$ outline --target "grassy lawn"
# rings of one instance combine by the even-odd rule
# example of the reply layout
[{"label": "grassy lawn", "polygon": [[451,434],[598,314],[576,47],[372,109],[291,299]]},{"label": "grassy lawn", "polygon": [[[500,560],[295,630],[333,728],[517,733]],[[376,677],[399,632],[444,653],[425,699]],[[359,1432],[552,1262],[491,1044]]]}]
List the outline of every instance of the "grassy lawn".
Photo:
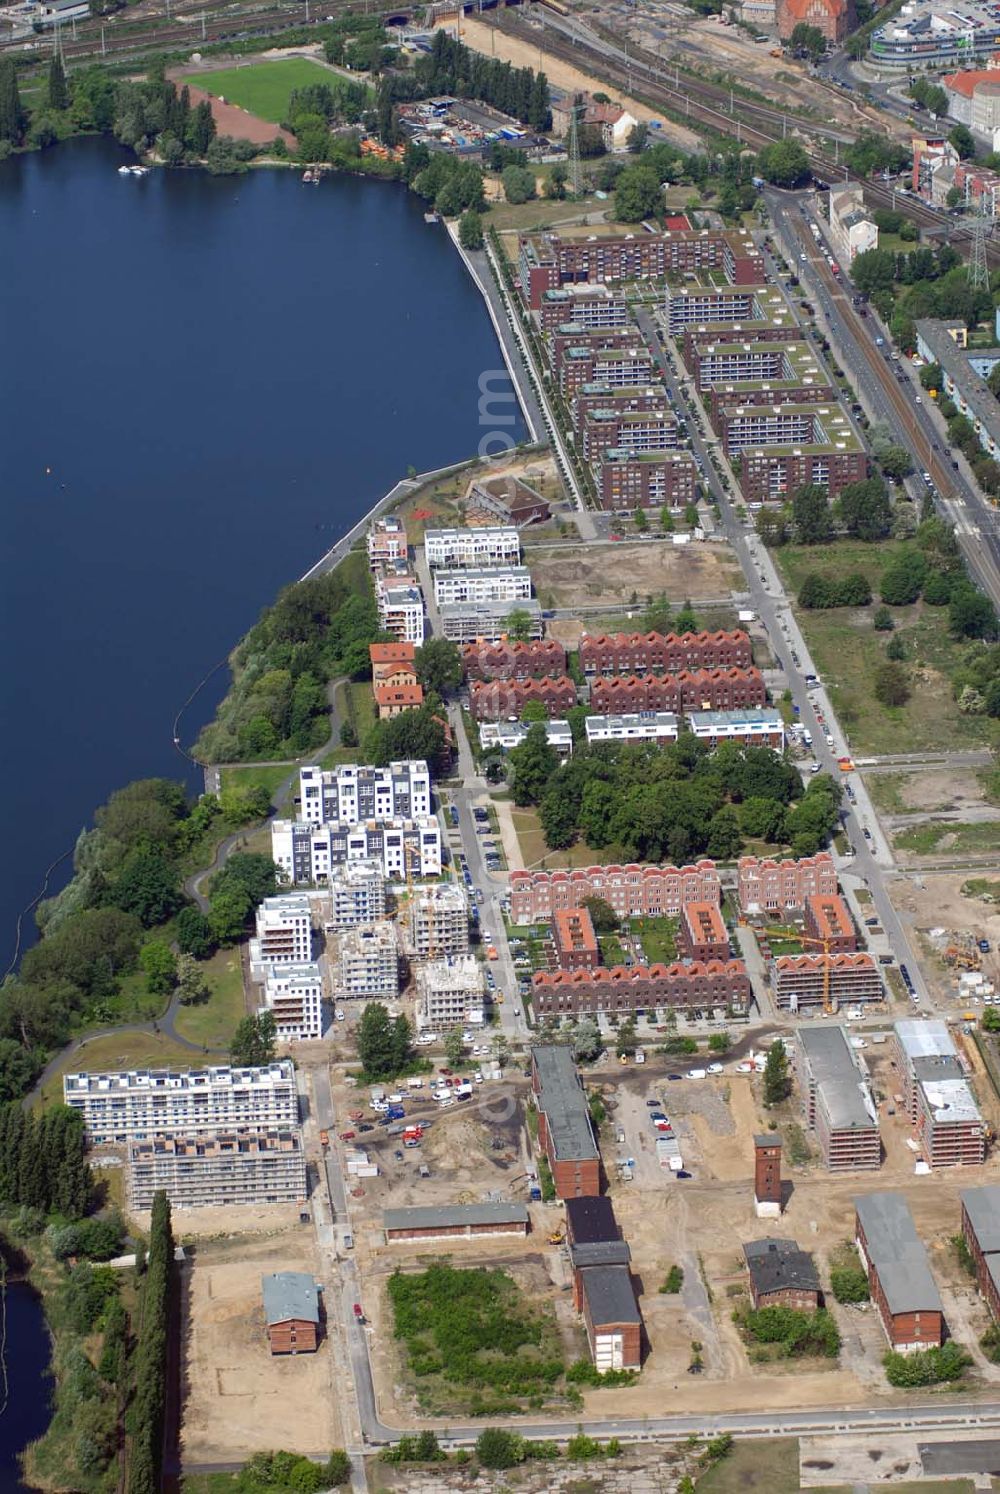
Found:
[{"label": "grassy lawn", "polygon": [[595,851],[582,841],[578,841],[568,849],[555,851],[549,850],[540,826],[537,812],[530,808],[512,810],[512,821],[517,835],[525,865],[530,868],[539,863],[544,870],[556,867],[577,867],[604,863],[616,859],[610,850]]},{"label": "grassy lawn", "polygon": [[870,797],[876,808],[895,814],[907,813],[908,807],[903,800],[901,790],[909,775],[902,773],[878,773],[865,776],[865,784]]},{"label": "grassy lawn", "polygon": [[251,765],[226,767],[221,770],[221,786],[223,790],[263,787],[272,797],[283,782],[297,772],[296,763],[290,762],[279,766]]},{"label": "grassy lawn", "polygon": [[[978,746],[998,738],[996,724],[987,718],[962,715],[953,699],[950,676],[960,657],[960,648],[950,639],[947,629],[947,609],[916,605],[892,609],[897,632],[906,645],[913,693],[904,707],[887,708],[875,700],[869,685],[875,670],[884,660],[888,635],[874,632],[871,619],[877,602],[868,608],[810,611],[796,608],[796,617],[809,645],[815,663],[830,692],[834,708],[855,752],[881,754],[896,752],[902,740],[910,751]],[[832,545],[815,547],[787,546],[773,552],[791,593],[796,595],[805,576],[811,572],[833,577],[858,570],[868,578],[876,595],[882,569],[899,551],[901,542],[889,541],[874,547],[853,541],[839,541]]]},{"label": "grassy lawn", "polygon": [[768,1438],[737,1441],[730,1455],[720,1461],[697,1480],[698,1494],[799,1494],[799,1445],[796,1439]]},{"label": "grassy lawn", "polygon": [[[500,201],[491,205],[489,216],[490,225],[496,227],[498,232],[513,230],[528,232],[550,228],[555,224],[582,220],[583,215],[607,211],[613,208],[613,199],[603,200],[590,196],[580,201],[552,200],[539,198],[523,204],[515,205]],[[544,167],[535,169],[536,176],[548,176],[549,172]]]},{"label": "grassy lawn", "polygon": [[180,1007],[177,1014],[176,1027],[179,1034],[189,1041],[203,1045],[211,1049],[228,1049],[236,1026],[246,1012],[239,950],[219,950],[203,967],[211,989],[210,999],[201,1004]]},{"label": "grassy lawn", "polygon": [[190,1067],[197,1056],[160,1034],[149,1032],[122,1032],[110,1034],[89,1040],[82,1049],[66,1056],[59,1068],[46,1082],[41,1091],[42,1104],[62,1102],[62,1073],[139,1069],[158,1067]]},{"label": "grassy lawn", "polygon": [[647,962],[669,964],[677,959],[677,951],[676,940],[678,921],[670,917],[632,919],[631,930],[640,939]]},{"label": "grassy lawn", "polygon": [[292,58],[265,62],[255,62],[246,66],[219,70],[191,77],[192,84],[243,108],[260,118],[279,125],[287,116],[288,103],[293,90],[316,84],[326,84],[335,94],[343,85],[337,75],[307,59]]},{"label": "grassy lawn", "polygon": [[605,966],[614,966],[623,965],[625,960],[624,951],[618,939],[613,935],[599,935],[598,940],[601,952],[602,960]]},{"label": "grassy lawn", "polygon": [[895,848],[910,851],[919,855],[972,854],[995,851],[1000,841],[1000,825],[997,821],[966,824],[950,821],[930,820],[897,833],[893,838]]},{"label": "grassy lawn", "polygon": [[375,723],[375,706],[371,683],[362,681],[350,681],[340,687],[339,700],[344,714],[354,726],[359,742],[363,743],[367,734]]}]

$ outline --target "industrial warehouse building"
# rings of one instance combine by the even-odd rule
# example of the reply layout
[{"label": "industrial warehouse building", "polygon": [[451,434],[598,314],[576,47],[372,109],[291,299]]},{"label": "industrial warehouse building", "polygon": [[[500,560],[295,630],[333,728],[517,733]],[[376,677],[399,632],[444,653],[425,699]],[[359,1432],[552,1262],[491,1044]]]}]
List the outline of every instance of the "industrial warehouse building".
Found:
[{"label": "industrial warehouse building", "polygon": [[479,1204],[432,1207],[415,1207],[388,1209],[382,1214],[386,1243],[507,1234],[526,1236],[529,1228],[528,1211],[524,1205],[501,1202],[487,1202]]},{"label": "industrial warehouse building", "polygon": [[743,1247],[748,1271],[752,1306],[755,1311],[768,1306],[782,1306],[812,1312],[820,1306],[819,1280],[813,1257],[800,1249],[793,1240],[778,1238],[746,1242]]},{"label": "industrial warehouse building", "polygon": [[962,1191],[960,1195],[962,1235],[974,1263],[977,1283],[995,1321],[1000,1321],[1000,1187],[994,1185]]},{"label": "industrial warehouse building", "polygon": [[600,1372],[639,1369],[641,1364],[641,1344],[642,1324],[628,1265],[591,1266],[580,1273],[583,1315],[594,1366]]},{"label": "industrial warehouse building", "polygon": [[317,1286],[312,1277],[299,1272],[278,1272],[261,1277],[264,1315],[272,1355],[315,1352],[318,1346],[320,1322],[319,1297]]},{"label": "industrial warehouse building", "polygon": [[806,1123],[815,1133],[826,1166],[830,1171],[877,1170],[881,1164],[881,1145],[876,1108],[867,1078],[862,1072],[844,1028],[830,1025],[804,1028],[797,1033],[796,1066]]},{"label": "industrial warehouse building", "polygon": [[925,1249],[917,1234],[908,1204],[900,1193],[877,1192],[856,1198],[856,1243],[868,1276],[871,1293],[890,1347],[903,1353],[940,1346],[944,1332],[943,1304],[929,1266]]},{"label": "industrial warehouse building", "polygon": [[305,1201],[308,1195],[305,1159],[299,1130],[290,1128],[247,1134],[226,1133],[189,1136],[162,1136],[130,1143],[128,1150],[128,1192],[131,1209],[150,1210],[156,1191],[165,1191],[173,1209],[259,1205]]},{"label": "industrial warehouse building", "polygon": [[906,1108],[924,1159],[932,1168],[983,1163],[986,1151],[986,1126],[966,1077],[951,1035],[944,1021],[907,1019],[894,1023],[894,1049]]},{"label": "industrial warehouse building", "polygon": [[600,1194],[600,1157],[594,1137],[588,1103],[569,1048],[561,1045],[538,1045],[531,1048],[531,1081],[538,1117],[538,1140],[546,1155],[558,1197],[566,1199]]}]

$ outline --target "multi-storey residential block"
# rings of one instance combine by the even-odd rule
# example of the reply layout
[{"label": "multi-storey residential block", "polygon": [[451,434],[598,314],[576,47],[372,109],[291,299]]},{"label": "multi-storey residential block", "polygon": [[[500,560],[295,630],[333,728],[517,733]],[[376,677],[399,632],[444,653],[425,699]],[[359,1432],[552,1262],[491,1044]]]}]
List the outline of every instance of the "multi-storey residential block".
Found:
[{"label": "multi-storey residential block", "polygon": [[376,598],[380,628],[402,641],[408,642],[418,647],[423,645],[425,633],[424,603],[422,592],[414,580],[409,578],[397,580],[380,580],[376,586]]},{"label": "multi-storey residential block", "polygon": [[753,915],[764,914],[778,917],[804,909],[806,898],[811,894],[834,895],[838,892],[837,874],[831,854],[821,850],[815,856],[781,861],[750,856],[741,857],[738,864],[738,898],[742,912]]},{"label": "multi-storey residential block", "polygon": [[698,493],[698,469],[689,451],[650,451],[611,447],[603,452],[597,466],[598,499],[602,508],[613,511],[657,507],[667,504],[674,508],[687,507],[696,501]]},{"label": "multi-storey residential block", "polygon": [[244,1208],[269,1204],[304,1202],[308,1195],[305,1159],[300,1131],[294,1129],[272,1129],[250,1134],[232,1131],[210,1134],[159,1136],[128,1143],[128,1198],[132,1210],[149,1210],[158,1191],[166,1192],[172,1209],[239,1206]]},{"label": "multi-storey residential block", "polygon": [[277,1040],[285,1042],[319,1040],[323,1033],[322,1010],[323,988],[319,965],[313,961],[308,963],[272,965],[266,969],[264,987],[264,1004],[275,1018]]},{"label": "multi-storey residential block", "polygon": [[686,669],[747,668],[753,663],[750,639],[744,630],[664,634],[656,632],[582,635],[579,646],[579,664],[588,681],[597,676],[674,674]]},{"label": "multi-storey residential block", "polygon": [[857,947],[857,934],[847,904],[839,894],[808,894],[805,903],[805,926],[807,934],[813,938],[823,940],[826,947],[834,952],[853,952]]},{"label": "multi-storey residential block", "polygon": [[736,1016],[747,1012],[753,994],[745,964],[739,960],[725,960],[679,962],[669,965],[599,967],[592,970],[538,972],[532,977],[531,994],[536,1018],[604,1013],[633,1013],[639,1010],[662,1008],[696,1012],[723,1012]]},{"label": "multi-storey residential block", "polygon": [[301,818],[308,823],[317,825],[328,822],[357,824],[363,821],[418,818],[430,815],[432,806],[429,770],[424,760],[392,762],[386,767],[346,764],[327,771],[313,765],[300,769]]},{"label": "multi-storey residential block", "polygon": [[785,745],[785,732],[783,719],[778,709],[745,709],[697,711],[688,711],[688,725],[692,734],[713,749],[723,742],[734,741],[744,746],[761,746],[780,751]]},{"label": "multi-storey residential block", "polygon": [[368,532],[367,539],[367,549],[369,564],[373,569],[378,569],[385,565],[393,565],[407,560],[408,548],[406,531],[402,521],[394,514],[375,519]]},{"label": "multi-storey residential block", "polygon": [[563,323],[550,332],[546,340],[546,349],[553,373],[558,377],[566,360],[567,353],[573,348],[605,349],[614,348],[635,348],[640,337],[635,327],[611,328],[605,329],[591,328],[575,323]]},{"label": "multi-storey residential block", "polygon": [[538,1140],[547,1157],[556,1191],[560,1199],[600,1195],[600,1157],[594,1137],[587,1100],[568,1045],[534,1045],[531,1050],[531,1075],[533,1096],[538,1113]]},{"label": "multi-storey residential block", "polygon": [[582,441],[585,418],[594,410],[614,410],[622,414],[630,412],[642,413],[673,412],[663,384],[657,384],[642,388],[613,388],[605,383],[591,383],[578,390],[571,403],[571,413],[574,431]]},{"label": "multi-storey residential block", "polygon": [[469,911],[465,892],[458,883],[441,883],[435,885],[414,887],[403,912],[408,951],[414,959],[436,959],[467,954],[469,947]]},{"label": "multi-storey residential block", "polygon": [[441,875],[441,828],[435,817],[421,819],[369,822],[359,825],[336,823],[313,825],[306,822],[277,820],[272,823],[272,856],[288,880],[295,885],[325,884],[334,868],[353,860],[375,860],[380,865],[383,875],[390,880],[404,880],[409,876],[427,877]]},{"label": "multi-storey residential block", "polygon": [[694,347],[705,344],[741,343],[759,341],[771,343],[802,340],[802,329],[795,320],[780,291],[768,292],[771,297],[766,317],[745,322],[691,320],[684,326],[682,337],[682,355],[687,366],[693,368]]},{"label": "multi-storey residential block", "polygon": [[518,613],[526,622],[527,636],[531,639],[541,638],[544,628],[541,605],[536,599],[531,598],[500,602],[480,602],[468,601],[443,604],[439,609],[443,636],[461,644],[479,639],[491,641],[503,639],[510,631],[512,613]]},{"label": "multi-storey residential block", "polygon": [[92,1146],[120,1144],[166,1134],[179,1136],[232,1131],[252,1133],[298,1126],[298,1097],[294,1067],[289,1060],[279,1060],[262,1067],[210,1067],[202,1069],[72,1073],[63,1076],[64,1103],[81,1114],[88,1143]]},{"label": "multi-storey residential block", "polygon": [[572,282],[608,282],[663,278],[698,270],[721,270],[731,284],[763,284],[764,275],[763,261],[748,231],[722,233],[709,230],[568,239],[552,234],[522,237],[520,242],[519,279],[522,295],[530,308],[541,309],[545,292]]},{"label": "multi-storey residential block", "polygon": [[703,341],[693,336],[687,360],[699,392],[706,392],[713,388],[752,383],[802,385],[818,384],[825,389],[828,399],[833,397],[829,382],[819,359],[809,342],[780,340],[774,342],[752,340],[721,342]]},{"label": "multi-storey residential block", "polygon": [[601,953],[590,913],[585,907],[555,910],[552,922],[552,936],[558,967],[563,970],[587,970],[596,968],[601,962]]},{"label": "multi-storey residential block", "polygon": [[361,927],[352,928],[341,936],[335,978],[335,999],[392,1000],[399,994],[399,959],[395,927],[390,921],[382,921],[367,928]]},{"label": "multi-storey residential block", "polygon": [[[748,446],[739,455],[737,471],[741,493],[747,503],[783,500],[807,484],[827,487],[831,501],[840,495],[842,488],[868,477],[868,459],[860,441],[852,435],[821,441],[813,445],[803,444]],[[831,424],[828,420],[823,428],[829,437]]]},{"label": "multi-storey residential block", "polygon": [[894,1049],[905,1105],[923,1158],[932,1168],[979,1164],[985,1160],[987,1129],[946,1023],[938,1020],[905,1020],[894,1023]]},{"label": "multi-storey residential block", "polygon": [[1000,1320],[1000,1187],[992,1185],[965,1190],[960,1193],[962,1234],[973,1262],[978,1287],[988,1306],[994,1321]]},{"label": "multi-storey residential block", "polygon": [[516,924],[550,922],[556,909],[581,906],[588,898],[596,897],[608,902],[621,920],[639,917],[676,916],[688,901],[721,903],[721,885],[715,862],[706,859],[683,868],[635,863],[552,871],[511,871],[510,876],[512,922]]},{"label": "multi-storey residential block", "polygon": [[699,327],[703,324],[738,324],[742,330],[745,325],[767,321],[762,301],[765,295],[760,286],[745,284],[739,287],[706,285],[672,286],[665,293],[665,315],[667,328],[672,337],[680,339],[688,327]]},{"label": "multi-storey residential block", "polygon": [[497,642],[481,640],[466,645],[462,650],[463,671],[467,680],[525,680],[533,678],[563,676],[566,671],[566,650],[555,638],[525,642],[504,639]]},{"label": "multi-storey residential block", "polygon": [[986,379],[998,362],[995,349],[968,349],[965,344],[967,333],[965,325],[934,319],[921,319],[916,324],[918,350],[923,358],[938,365],[943,373],[943,393],[972,424],[977,439],[984,452],[994,460],[1000,458],[1000,411]]},{"label": "multi-storey residential block", "polygon": [[560,393],[567,402],[573,399],[577,391],[592,383],[602,383],[614,388],[645,386],[655,377],[655,361],[652,353],[634,335],[630,345],[608,347],[574,346],[567,349],[558,376]]},{"label": "multi-storey residential block", "polygon": [[418,1027],[440,1031],[472,1021],[478,1024],[483,1021],[484,981],[481,965],[472,955],[461,955],[450,958],[430,960],[418,971],[416,1010]]},{"label": "multi-storey residential block", "polygon": [[[479,725],[480,746],[485,750],[498,749],[505,754],[525,741],[533,723],[518,721],[486,721]],[[573,745],[572,731],[568,720],[556,718],[544,722],[548,745],[564,758],[572,755]]]},{"label": "multi-storey residential block", "polygon": [[358,926],[369,926],[385,916],[386,910],[385,880],[381,864],[374,860],[357,860],[344,863],[331,869],[328,875],[329,909],[326,925],[331,932]]},{"label": "multi-storey residential block", "polygon": [[731,954],[729,936],[718,905],[713,902],[689,902],[681,909],[678,939],[678,950],[685,958],[705,963],[714,960],[728,960]]},{"label": "multi-storey residential block", "polygon": [[496,680],[489,682],[473,682],[470,688],[470,711],[475,720],[498,720],[520,715],[529,702],[540,702],[552,718],[562,715],[577,704],[577,692],[575,682],[567,675],[556,679]]},{"label": "multi-storey residential block", "polygon": [[624,299],[613,295],[604,284],[570,284],[559,288],[543,292],[539,308],[541,326],[545,332],[568,321],[588,327],[625,327],[629,321],[628,306]]},{"label": "multi-storey residential block", "polygon": [[876,1108],[868,1080],[842,1026],[823,1025],[802,1028],[796,1035],[796,1065],[805,1123],[816,1135],[825,1165],[830,1171],[873,1170],[881,1166],[881,1145]]},{"label": "multi-storey residential block", "polygon": [[770,967],[771,990],[777,1007],[783,1010],[800,1010],[805,1007],[822,1005],[827,989],[833,1002],[855,1004],[883,1000],[884,991],[881,974],[875,960],[867,953],[852,954],[788,955],[772,959]]},{"label": "multi-storey residential block", "polygon": [[598,714],[618,714],[637,711],[694,711],[704,709],[733,710],[762,706],[766,698],[766,689],[761,672],[754,667],[744,668],[683,670],[674,675],[659,676],[597,678],[591,688],[590,706]]},{"label": "multi-storey residential block", "polygon": [[436,570],[433,577],[435,603],[440,607],[457,603],[481,603],[496,602],[517,603],[531,598],[531,578],[529,568],[522,566],[512,566],[507,568]]},{"label": "multi-storey residential block", "polygon": [[473,528],[427,529],[423,535],[427,564],[433,568],[469,568],[478,569],[516,566],[520,559],[520,538],[516,527],[480,527]]},{"label": "multi-storey residential block", "polygon": [[863,454],[863,449],[846,412],[834,403],[795,403],[789,402],[759,405],[733,403],[722,406],[719,411],[719,427],[724,449],[731,458],[750,448],[814,446]]},{"label": "multi-storey residential block", "polygon": [[890,1346],[894,1350],[904,1353],[940,1346],[944,1336],[943,1304],[929,1266],[925,1249],[917,1234],[907,1201],[901,1193],[877,1192],[856,1198],[856,1243],[868,1276],[871,1295]]},{"label": "multi-storey residential block", "polygon": [[309,899],[299,893],[265,898],[256,911],[256,937],[251,940],[250,957],[252,968],[269,965],[306,963],[312,959],[311,912]]},{"label": "multi-storey residential block", "polygon": [[589,716],[585,717],[585,730],[587,742],[591,745],[612,742],[654,742],[661,744],[676,741],[679,734],[679,718],[675,713],[659,711],[646,711],[638,713]]},{"label": "multi-storey residential block", "polygon": [[582,451],[585,460],[591,463],[599,462],[609,449],[644,452],[659,452],[677,447],[677,419],[668,407],[649,411],[622,410],[605,407],[587,410],[582,423]]}]

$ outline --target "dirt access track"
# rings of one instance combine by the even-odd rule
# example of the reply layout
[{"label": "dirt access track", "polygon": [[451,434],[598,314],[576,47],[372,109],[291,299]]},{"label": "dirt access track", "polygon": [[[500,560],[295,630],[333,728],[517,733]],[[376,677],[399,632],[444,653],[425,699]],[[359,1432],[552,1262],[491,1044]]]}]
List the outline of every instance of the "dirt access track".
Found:
[{"label": "dirt access track", "polygon": [[254,1452],[284,1446],[300,1453],[327,1456],[331,1447],[344,1445],[334,1392],[331,1343],[324,1337],[316,1354],[271,1357],[264,1326],[260,1277],[280,1269],[318,1274],[313,1227],[297,1225],[271,1237],[231,1236],[224,1241],[199,1243],[184,1276],[182,1317],[184,1398],[182,1426],[182,1457],[185,1465],[246,1461]]},{"label": "dirt access track", "polygon": [[558,547],[547,550],[540,545],[531,549],[531,567],[535,590],[544,607],[627,607],[634,591],[638,599],[634,605],[644,606],[647,598],[665,593],[672,605],[679,607],[687,597],[693,602],[728,599],[743,579],[728,547],[695,542],[682,546],[649,541],[636,543],[614,543],[576,548]]}]

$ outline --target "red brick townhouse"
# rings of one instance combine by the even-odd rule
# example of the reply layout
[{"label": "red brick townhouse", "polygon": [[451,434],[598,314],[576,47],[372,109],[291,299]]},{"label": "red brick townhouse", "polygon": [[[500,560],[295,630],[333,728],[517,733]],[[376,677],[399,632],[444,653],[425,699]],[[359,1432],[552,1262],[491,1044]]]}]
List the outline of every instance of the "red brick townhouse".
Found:
[{"label": "red brick townhouse", "polygon": [[536,1017],[617,1012],[631,1013],[648,1008],[665,1007],[690,1011],[722,1009],[739,1015],[746,1011],[752,997],[751,984],[743,961],[731,959],[660,964],[535,973],[532,979],[531,993]]},{"label": "red brick townhouse", "polygon": [[482,640],[465,645],[462,650],[463,675],[470,680],[525,680],[533,678],[564,676],[566,671],[566,651],[555,639],[540,639],[527,642],[502,639],[495,643]]},{"label": "red brick townhouse", "polygon": [[512,716],[519,718],[528,702],[538,701],[543,704],[550,718],[564,716],[568,710],[577,704],[577,690],[574,682],[568,675],[556,678],[547,677],[540,680],[473,682],[470,691],[470,708],[474,720],[502,720]]},{"label": "red brick townhouse", "polygon": [[661,634],[657,632],[582,635],[579,648],[580,665],[585,677],[627,675],[635,676],[673,674],[684,670],[740,667],[749,668],[753,663],[750,639],[744,630],[709,631]]},{"label": "red brick townhouse", "polygon": [[514,924],[549,923],[556,909],[579,907],[588,897],[598,897],[607,902],[621,919],[677,915],[685,903],[709,901],[717,905],[721,902],[721,884],[715,861],[703,859],[696,864],[679,867],[665,865],[630,863],[551,871],[514,870],[510,873],[511,914]]},{"label": "red brick townhouse", "polygon": [[752,667],[747,669],[746,668],[685,670],[662,678],[629,676],[597,679],[592,686],[590,704],[592,713],[610,715],[646,711],[728,710],[763,706],[766,700],[766,688],[760,671]]}]

